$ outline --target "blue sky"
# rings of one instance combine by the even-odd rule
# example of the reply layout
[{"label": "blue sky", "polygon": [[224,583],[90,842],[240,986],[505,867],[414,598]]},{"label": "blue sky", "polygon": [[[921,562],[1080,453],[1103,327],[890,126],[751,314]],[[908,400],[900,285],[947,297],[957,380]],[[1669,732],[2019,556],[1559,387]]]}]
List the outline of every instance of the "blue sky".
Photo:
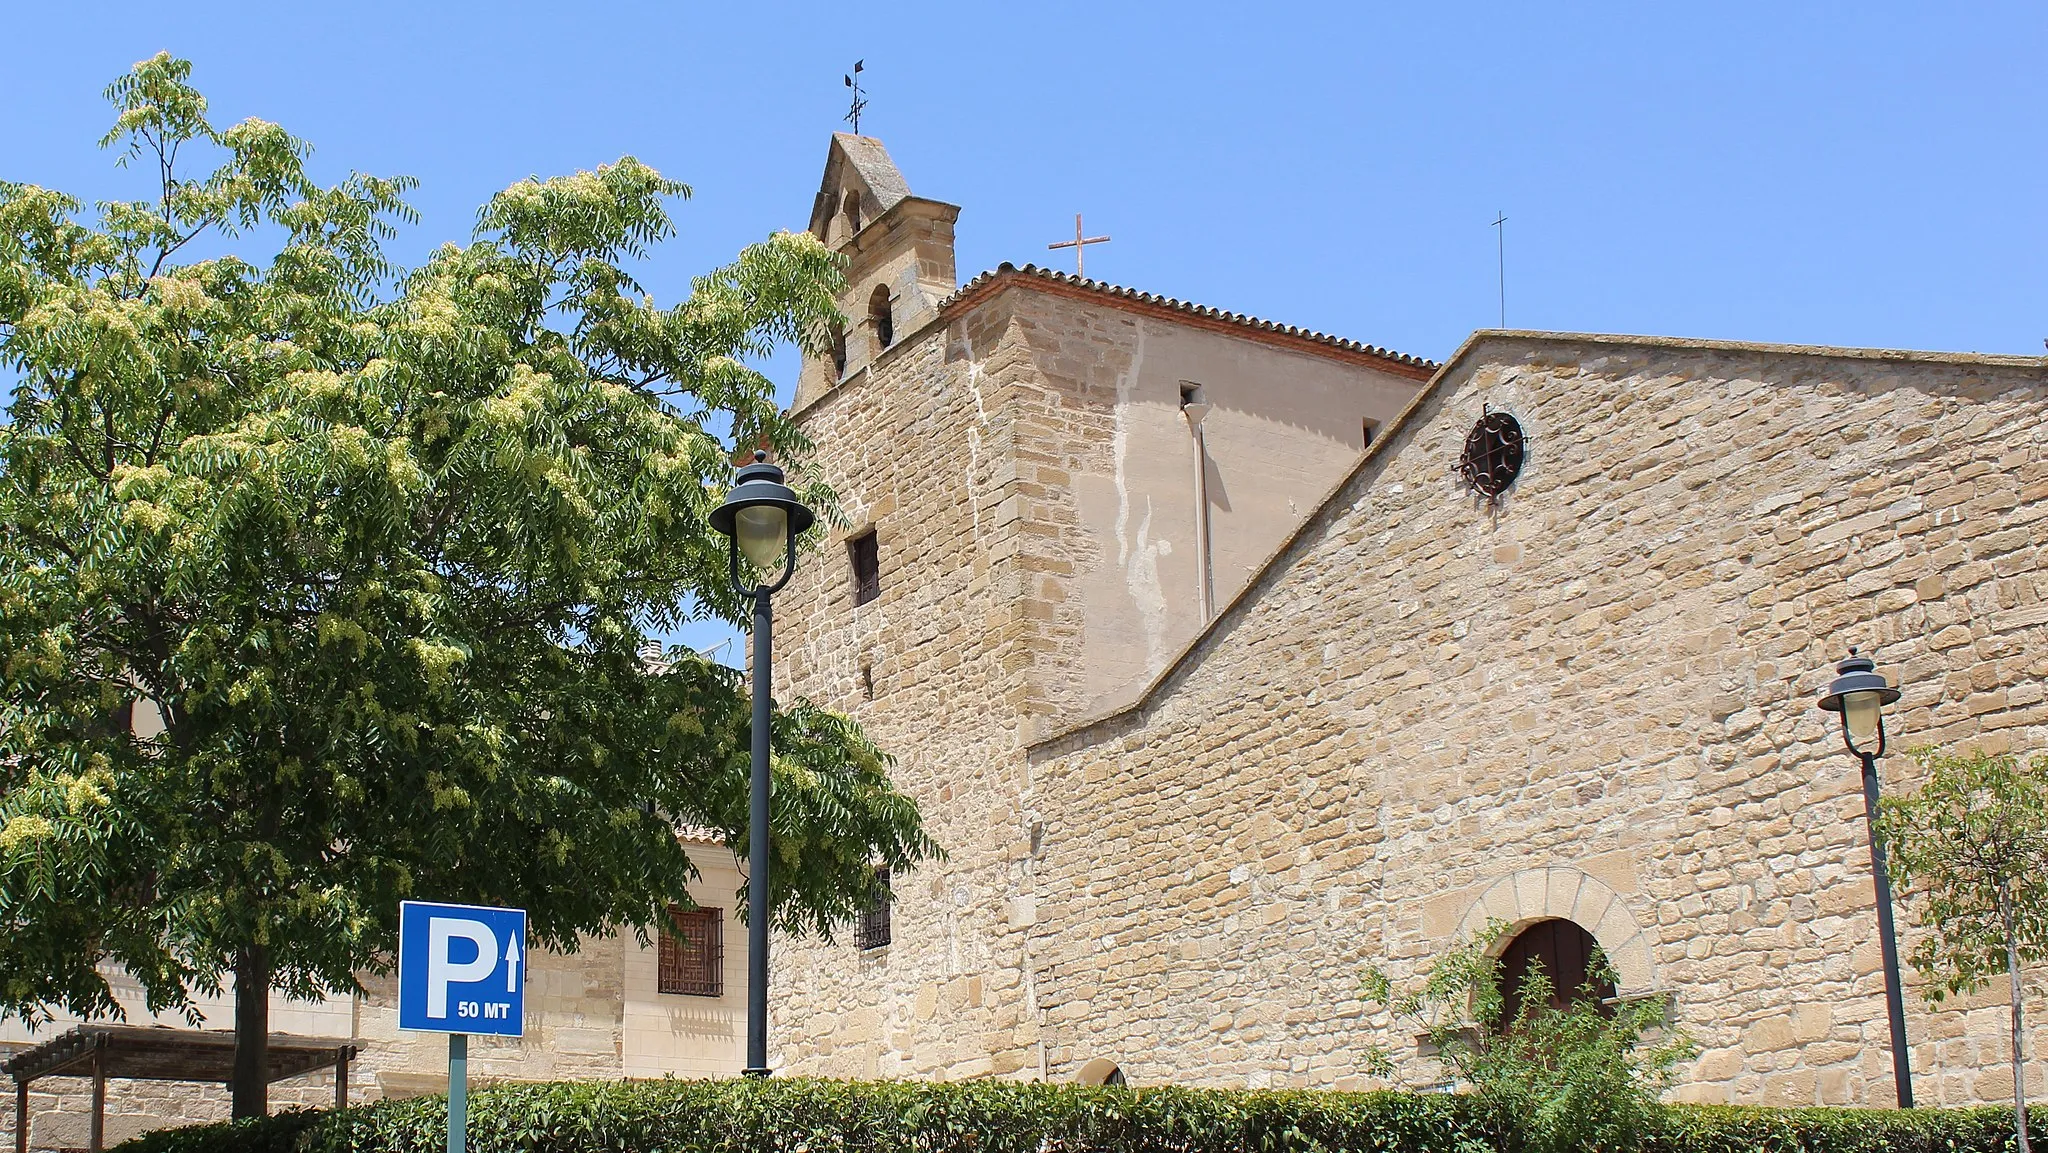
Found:
[{"label": "blue sky", "polygon": [[[93,144],[110,120],[98,91],[132,62],[164,48],[189,58],[221,124],[257,114],[315,142],[317,171],[416,175],[422,221],[396,247],[406,260],[469,231],[477,204],[508,183],[636,155],[697,190],[644,280],[665,301],[747,242],[806,221],[829,136],[846,110],[841,75],[860,57],[871,102],[862,127],[885,141],[917,193],[958,204],[961,278],[1006,260],[1071,264],[1044,244],[1071,233],[1074,212],[1114,241],[1089,250],[1089,272],[1103,279],[1439,358],[1498,317],[1494,214],[1506,213],[1506,323],[1523,327],[2041,355],[2048,308],[2048,7],[2028,4],[1173,4],[165,4],[19,5],[10,11],[0,104],[0,174],[98,198],[135,190]],[[709,624],[684,638],[707,645],[728,632]]]}]

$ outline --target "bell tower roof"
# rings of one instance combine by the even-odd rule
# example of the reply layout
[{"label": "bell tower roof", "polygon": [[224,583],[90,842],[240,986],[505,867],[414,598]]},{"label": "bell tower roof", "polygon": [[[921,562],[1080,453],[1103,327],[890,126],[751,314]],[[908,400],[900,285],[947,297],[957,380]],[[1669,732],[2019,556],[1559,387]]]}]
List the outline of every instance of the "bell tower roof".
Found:
[{"label": "bell tower roof", "polygon": [[809,230],[836,247],[842,231],[833,227],[835,216],[846,216],[849,203],[854,206],[851,220],[872,220],[912,195],[904,178],[879,139],[847,133],[834,133],[810,220]]}]

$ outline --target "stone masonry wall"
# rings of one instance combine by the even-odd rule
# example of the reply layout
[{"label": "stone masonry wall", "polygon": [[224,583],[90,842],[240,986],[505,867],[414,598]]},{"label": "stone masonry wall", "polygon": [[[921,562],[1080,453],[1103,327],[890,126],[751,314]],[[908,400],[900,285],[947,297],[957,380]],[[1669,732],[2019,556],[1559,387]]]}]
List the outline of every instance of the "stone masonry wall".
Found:
[{"label": "stone masonry wall", "polygon": [[[1018,933],[1010,927],[1008,901],[1025,832],[1017,804],[1023,760],[1014,720],[1020,708],[1022,605],[1014,556],[1021,515],[1011,428],[1011,395],[1029,364],[1003,310],[987,308],[953,325],[906,333],[874,365],[798,414],[818,447],[814,467],[837,491],[850,522],[803,561],[790,585],[777,596],[776,692],[796,692],[855,715],[896,761],[891,776],[914,798],[951,859],[895,880],[893,944],[863,953],[845,935],[833,942],[777,940],[771,957],[771,1062],[794,1071],[826,1075],[958,1077],[1018,1072],[1032,1043]],[[878,534],[880,598],[856,607],[845,539],[872,528]]]},{"label": "stone masonry wall", "polygon": [[[1035,843],[1043,820],[1023,742],[1047,722],[1079,717],[1106,692],[1135,693],[1201,625],[1194,580],[1193,449],[1178,403],[1181,377],[1213,383],[1233,436],[1224,454],[1241,514],[1266,507],[1250,529],[1268,552],[1357,457],[1363,418],[1389,419],[1418,384],[1373,369],[1024,288],[998,293],[918,333],[796,414],[815,443],[814,466],[838,494],[849,519],[777,598],[777,684],[853,714],[898,761],[893,773],[951,856],[898,880],[892,945],[863,955],[846,943],[779,943],[773,976],[773,1040],[791,1070],[849,1076],[1041,1076],[1033,955]],[[857,607],[844,541],[873,529],[878,536],[880,599]],[[1137,570],[1179,578],[1179,595],[1162,604],[1150,642],[1124,576]]]},{"label": "stone masonry wall", "polygon": [[[1408,977],[1487,920],[1570,916],[1591,929],[1622,971],[1622,993],[1665,993],[1701,1050],[1678,1090],[1687,1099],[1782,1104],[1890,1104],[1890,1067],[1858,771],[1814,697],[1850,644],[1862,645],[1906,691],[1890,720],[1895,749],[1928,744],[2048,752],[2048,579],[2037,568],[2048,525],[2048,374],[2041,362],[1483,334],[1338,496],[1140,709],[1031,750],[1044,836],[1034,861],[1032,949],[1053,1079],[1108,1057],[1136,1084],[1363,1086],[1363,1048],[1386,1044],[1412,1084],[1438,1076],[1409,1037],[1358,999],[1358,973],[1370,961]],[[1908,976],[1908,1023],[1922,1104],[2007,1098],[2000,988],[1932,1010]],[[1464,494],[1452,471],[1482,404],[1514,413],[1530,438],[1523,477],[1497,508]],[[1911,761],[1894,754],[1881,766],[1887,790],[1910,787]]]}]

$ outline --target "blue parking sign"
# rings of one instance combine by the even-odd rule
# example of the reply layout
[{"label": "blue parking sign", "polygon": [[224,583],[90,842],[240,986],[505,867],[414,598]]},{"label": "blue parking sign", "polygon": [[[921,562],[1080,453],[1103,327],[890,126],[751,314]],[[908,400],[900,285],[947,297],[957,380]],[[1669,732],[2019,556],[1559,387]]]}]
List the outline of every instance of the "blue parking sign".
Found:
[{"label": "blue parking sign", "polygon": [[524,910],[407,901],[401,904],[399,959],[399,1029],[406,1030],[519,1037],[523,1035],[526,914]]}]

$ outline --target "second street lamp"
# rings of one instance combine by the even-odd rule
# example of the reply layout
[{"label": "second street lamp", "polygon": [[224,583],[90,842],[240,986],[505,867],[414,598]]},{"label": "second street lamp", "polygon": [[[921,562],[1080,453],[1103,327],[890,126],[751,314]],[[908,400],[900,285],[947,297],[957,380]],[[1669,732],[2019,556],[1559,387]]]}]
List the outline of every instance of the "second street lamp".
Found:
[{"label": "second street lamp", "polygon": [[[749,929],[748,1023],[745,1076],[768,1077],[767,1044],[768,927],[770,915],[770,666],[772,651],[772,597],[793,575],[797,537],[813,523],[814,515],[785,483],[782,469],[766,462],[766,452],[756,451],[752,463],[740,469],[734,486],[710,517],[711,526],[729,538],[729,567],[734,589],[753,600],[750,828],[748,851]],[[741,556],[758,579],[751,584],[742,578]],[[769,582],[779,563],[780,576]]]},{"label": "second street lamp", "polygon": [[1897,1101],[1901,1108],[1913,1107],[1902,993],[1891,896],[1884,849],[1876,823],[1880,795],[1876,761],[1887,749],[1882,710],[1902,695],[1874,670],[1874,663],[1851,648],[1849,657],[1838,664],[1837,675],[1818,703],[1820,708],[1840,714],[1844,743],[1860,760],[1876,893],[1878,927],[1884,968]]}]

